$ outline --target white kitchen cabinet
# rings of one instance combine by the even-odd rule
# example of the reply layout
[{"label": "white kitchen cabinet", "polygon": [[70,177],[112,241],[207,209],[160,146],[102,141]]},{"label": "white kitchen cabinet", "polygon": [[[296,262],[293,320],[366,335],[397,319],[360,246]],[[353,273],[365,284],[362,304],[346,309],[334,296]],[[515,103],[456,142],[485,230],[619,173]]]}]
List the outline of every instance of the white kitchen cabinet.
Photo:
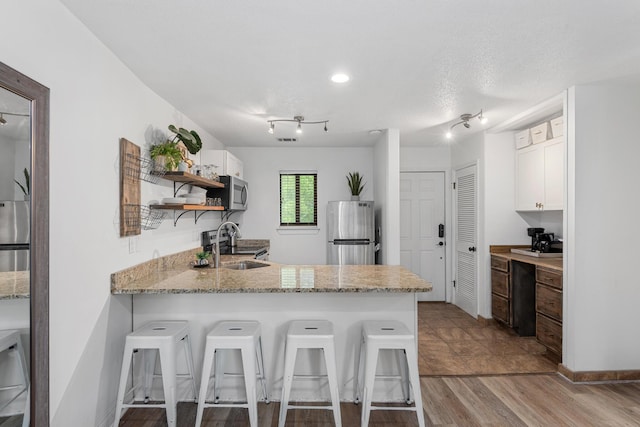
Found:
[{"label": "white kitchen cabinet", "polygon": [[243,162],[227,150],[200,150],[200,165],[208,165],[212,164],[217,166],[216,172],[220,175],[226,175],[235,176],[241,178],[243,177]]},{"label": "white kitchen cabinet", "polygon": [[563,210],[563,182],[564,160],[564,139],[560,137],[527,147],[516,151],[516,210],[521,211]]}]

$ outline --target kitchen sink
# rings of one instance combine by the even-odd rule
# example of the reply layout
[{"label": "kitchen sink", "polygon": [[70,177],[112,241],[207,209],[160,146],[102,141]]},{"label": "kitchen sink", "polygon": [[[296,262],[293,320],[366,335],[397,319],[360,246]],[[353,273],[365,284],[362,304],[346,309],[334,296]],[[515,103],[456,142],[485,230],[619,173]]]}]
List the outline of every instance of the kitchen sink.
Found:
[{"label": "kitchen sink", "polygon": [[236,270],[243,270],[267,267],[270,265],[268,264],[252,261],[242,261],[240,262],[234,263],[232,264],[222,265],[223,268],[231,269]]}]

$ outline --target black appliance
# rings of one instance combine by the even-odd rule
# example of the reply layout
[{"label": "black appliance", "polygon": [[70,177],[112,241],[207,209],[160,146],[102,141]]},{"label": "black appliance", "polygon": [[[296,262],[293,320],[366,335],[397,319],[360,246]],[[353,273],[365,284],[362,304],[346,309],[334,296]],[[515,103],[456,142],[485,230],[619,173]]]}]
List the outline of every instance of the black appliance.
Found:
[{"label": "black appliance", "polygon": [[531,247],[531,251],[535,252],[548,253],[561,253],[563,248],[562,242],[555,239],[554,233],[545,233],[543,228],[527,228],[527,233],[532,239]]},{"label": "black appliance", "polygon": [[[252,255],[254,259],[263,260],[268,260],[269,252],[269,248],[264,246],[248,246],[244,245],[240,246],[232,246],[230,237],[227,229],[223,229],[220,234],[220,255]],[[212,253],[216,240],[217,230],[203,231],[201,237],[203,250]]]}]

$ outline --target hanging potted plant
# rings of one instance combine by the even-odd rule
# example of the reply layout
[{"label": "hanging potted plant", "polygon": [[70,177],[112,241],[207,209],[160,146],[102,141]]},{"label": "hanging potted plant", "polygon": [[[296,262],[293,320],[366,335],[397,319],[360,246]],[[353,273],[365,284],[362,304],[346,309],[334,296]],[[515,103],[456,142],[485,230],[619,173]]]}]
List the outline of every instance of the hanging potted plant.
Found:
[{"label": "hanging potted plant", "polygon": [[351,172],[346,176],[349,188],[351,192],[351,200],[355,201],[360,200],[360,195],[366,184],[362,183],[363,177],[357,172]]}]

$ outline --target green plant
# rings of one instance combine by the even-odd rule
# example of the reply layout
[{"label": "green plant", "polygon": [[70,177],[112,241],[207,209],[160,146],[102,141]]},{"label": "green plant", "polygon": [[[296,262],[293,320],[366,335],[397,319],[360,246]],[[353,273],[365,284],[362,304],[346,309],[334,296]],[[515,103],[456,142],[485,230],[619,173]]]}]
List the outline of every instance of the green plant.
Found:
[{"label": "green plant", "polygon": [[364,188],[365,184],[362,182],[363,178],[358,171],[350,173],[346,176],[348,184],[350,190],[352,195],[357,196],[361,193]]},{"label": "green plant", "polygon": [[196,131],[193,130],[189,131],[183,128],[177,128],[173,125],[169,125],[168,129],[172,132],[176,134],[171,141],[175,143],[179,140],[184,144],[187,149],[191,154],[195,154],[201,150],[202,146],[201,138],[200,138]]},{"label": "green plant", "polygon": [[197,252],[195,255],[198,260],[203,260],[208,259],[209,255],[210,257],[210,252],[204,251],[202,252]]},{"label": "green plant", "polygon": [[168,141],[161,144],[152,145],[150,149],[150,155],[152,159],[156,159],[156,158],[161,156],[165,157],[165,162],[164,167],[170,170],[173,170],[177,168],[179,163],[183,160],[183,155],[178,147],[176,142]]},{"label": "green plant", "polygon": [[30,177],[29,172],[27,168],[24,168],[23,172],[24,174],[25,179],[25,183],[24,187],[21,183],[14,179],[14,182],[20,187],[24,194],[26,196],[30,194]]}]

